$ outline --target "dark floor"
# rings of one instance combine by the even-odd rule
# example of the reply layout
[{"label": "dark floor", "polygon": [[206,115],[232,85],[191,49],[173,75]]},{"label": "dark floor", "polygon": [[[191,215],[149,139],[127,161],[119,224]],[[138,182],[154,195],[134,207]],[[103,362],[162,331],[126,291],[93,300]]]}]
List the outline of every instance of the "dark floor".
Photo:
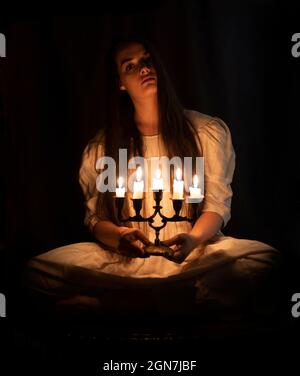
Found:
[{"label": "dark floor", "polygon": [[[238,317],[226,315],[221,318],[218,314],[209,314],[203,311],[197,313],[162,315],[154,310],[134,315],[123,315],[121,311],[110,315],[102,315],[97,312],[79,311],[70,315],[56,312],[51,303],[46,299],[28,300],[28,296],[17,281],[8,293],[14,299],[9,299],[8,313],[9,335],[12,340],[12,352],[14,361],[10,362],[10,367],[15,367],[24,374],[55,375],[66,375],[131,374],[124,371],[111,373],[103,370],[104,362],[112,360],[119,361],[197,360],[197,367],[192,371],[181,372],[187,375],[202,374],[212,371],[238,373],[249,372],[253,374],[269,373],[284,364],[286,372],[289,367],[296,366],[298,343],[300,339],[300,319],[293,318],[291,314],[291,296],[296,292],[300,292],[297,270],[291,267],[284,272],[282,288],[278,292],[280,304],[274,315],[255,315],[244,313]],[[141,368],[134,374],[150,374],[146,370]],[[177,374],[165,370],[158,373]]]},{"label": "dark floor", "polygon": [[[47,374],[76,374],[95,375],[100,374],[105,362],[110,360],[119,361],[196,360],[198,365],[194,373],[190,372],[185,374],[201,374],[205,370],[217,371],[234,370],[239,361],[245,362],[247,370],[254,369],[259,365],[259,369],[269,371],[278,364],[282,365],[287,349],[295,350],[293,344],[299,330],[295,323],[277,320],[235,321],[216,322],[192,321],[175,325],[174,320],[160,320],[145,322],[128,323],[115,319],[111,320],[95,322],[61,320],[55,323],[37,322],[25,325],[20,322],[14,328],[15,354],[22,363],[22,371],[26,364],[30,373]],[[283,363],[287,366],[293,363]]]},{"label": "dark floor", "polygon": [[[186,375],[201,374],[208,371],[241,371],[237,362],[242,362],[248,371],[256,372],[258,367],[269,374],[272,368],[276,369],[279,364],[292,365],[293,353],[298,347],[294,347],[294,343],[300,336],[298,321],[289,316],[285,306],[281,306],[276,315],[266,316],[221,317],[206,314],[192,315],[175,314],[171,316],[163,316],[154,311],[137,316],[125,316],[120,313],[106,317],[98,313],[82,311],[72,315],[62,314],[42,315],[41,305],[47,311],[46,303],[39,302],[40,309],[30,313],[29,306],[25,309],[27,313],[15,318],[12,332],[15,357],[21,362],[16,364],[32,374],[70,375],[79,374],[85,375],[114,374],[103,370],[104,363],[112,360],[122,362],[137,361],[141,362],[165,360],[197,360],[197,366],[193,371],[185,372]],[[134,374],[149,374],[143,366]],[[287,350],[291,358],[285,361]],[[178,372],[164,371],[174,375]]]}]

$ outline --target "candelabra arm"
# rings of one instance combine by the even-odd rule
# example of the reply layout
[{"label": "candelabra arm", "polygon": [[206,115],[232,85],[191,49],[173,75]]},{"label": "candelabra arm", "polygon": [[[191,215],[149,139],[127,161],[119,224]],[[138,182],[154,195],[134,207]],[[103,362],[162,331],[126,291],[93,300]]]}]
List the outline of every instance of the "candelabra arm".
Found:
[{"label": "candelabra arm", "polygon": [[[135,212],[135,216],[130,216],[126,218],[122,218],[122,213],[125,197],[116,197],[117,214],[120,222],[148,222],[150,227],[155,230],[155,239],[154,244],[145,247],[145,252],[151,255],[158,255],[163,256],[171,260],[173,256],[174,252],[172,248],[164,246],[161,242],[159,238],[160,230],[166,226],[168,222],[178,222],[185,221],[192,222],[197,218],[190,218],[187,216],[180,216],[179,214],[182,208],[183,199],[172,199],[173,207],[175,214],[171,217],[164,216],[161,211],[164,208],[160,205],[163,195],[163,190],[153,191],[155,206],[153,206],[154,211],[153,214],[148,217],[143,217],[140,213],[142,209],[142,198],[138,199],[133,199],[133,205]],[[162,225],[158,226],[153,224],[155,216],[159,215],[161,219]],[[196,203],[191,202],[193,206]]]}]

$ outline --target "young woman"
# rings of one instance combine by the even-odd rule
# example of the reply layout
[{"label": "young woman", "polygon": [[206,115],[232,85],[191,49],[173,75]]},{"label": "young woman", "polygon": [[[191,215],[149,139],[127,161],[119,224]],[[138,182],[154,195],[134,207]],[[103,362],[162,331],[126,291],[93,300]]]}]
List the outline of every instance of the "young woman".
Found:
[{"label": "young woman", "polygon": [[[107,55],[107,72],[106,121],[105,126],[85,148],[79,175],[79,181],[84,193],[86,210],[85,222],[96,241],[63,246],[38,256],[29,262],[29,283],[32,288],[61,297],[70,297],[82,292],[89,295],[100,296],[103,289],[121,289],[151,286],[163,286],[167,283],[175,286],[182,281],[189,281],[190,285],[196,288],[196,301],[213,300],[225,306],[235,306],[248,299],[263,282],[267,280],[280,252],[269,245],[255,240],[239,239],[223,235],[221,231],[229,221],[232,193],[231,186],[235,165],[235,154],[229,129],[221,119],[182,108],[166,72],[156,52],[147,41],[128,40],[115,43]],[[113,158],[118,166],[120,148],[128,150],[128,160],[134,156],[142,156],[148,161],[154,157],[204,157],[204,201],[194,210],[184,202],[181,215],[197,215],[194,222],[170,222],[160,231],[160,238],[165,245],[173,247],[175,254],[172,259],[156,256],[147,256],[144,246],[153,243],[155,236],[153,229],[145,222],[120,223],[117,217],[113,192],[106,191],[102,193],[97,190],[96,181],[100,171],[96,167],[98,158],[105,155]],[[144,194],[142,216],[152,215],[154,202],[150,178],[146,183],[148,188]],[[173,215],[172,192],[165,191],[161,203],[165,216]],[[123,216],[135,214],[130,197],[126,196]]]}]

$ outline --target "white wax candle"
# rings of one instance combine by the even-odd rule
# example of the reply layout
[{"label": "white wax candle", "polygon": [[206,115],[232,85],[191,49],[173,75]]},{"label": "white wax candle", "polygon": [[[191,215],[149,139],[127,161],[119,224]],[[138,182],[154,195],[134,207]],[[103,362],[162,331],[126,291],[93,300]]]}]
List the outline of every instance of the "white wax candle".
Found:
[{"label": "white wax candle", "polygon": [[187,202],[192,203],[200,203],[204,197],[201,192],[201,190],[198,186],[198,176],[196,175],[194,175],[193,180],[193,187],[189,187],[190,195],[187,199]]},{"label": "white wax candle", "polygon": [[198,186],[198,176],[196,175],[194,175],[193,180],[193,187],[189,187],[190,195],[191,198],[201,198],[201,190]]},{"label": "white wax candle", "polygon": [[177,168],[176,173],[176,179],[174,179],[173,190],[173,199],[183,199],[184,183],[185,182],[181,179],[182,177],[182,173],[180,168]]},{"label": "white wax candle", "polygon": [[118,188],[116,188],[116,197],[125,197],[125,187],[122,187],[123,183],[123,179],[124,178],[120,177],[118,179]]},{"label": "white wax candle", "polygon": [[155,172],[155,177],[153,179],[153,183],[152,190],[158,191],[159,190],[163,190],[163,179],[161,177],[161,170],[159,169],[158,168]]},{"label": "white wax candle", "polygon": [[134,181],[133,192],[133,199],[139,199],[143,198],[144,183],[142,179],[141,181],[142,175],[142,170],[140,166],[137,168],[136,175],[136,181]]}]

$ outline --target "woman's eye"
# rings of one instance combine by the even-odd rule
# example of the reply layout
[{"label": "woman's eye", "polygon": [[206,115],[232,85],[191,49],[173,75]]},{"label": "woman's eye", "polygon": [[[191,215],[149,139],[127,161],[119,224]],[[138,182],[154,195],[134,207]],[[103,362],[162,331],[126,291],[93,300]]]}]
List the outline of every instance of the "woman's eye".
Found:
[{"label": "woman's eye", "polygon": [[129,71],[133,69],[134,65],[135,64],[128,64],[126,67],[126,71]]}]

